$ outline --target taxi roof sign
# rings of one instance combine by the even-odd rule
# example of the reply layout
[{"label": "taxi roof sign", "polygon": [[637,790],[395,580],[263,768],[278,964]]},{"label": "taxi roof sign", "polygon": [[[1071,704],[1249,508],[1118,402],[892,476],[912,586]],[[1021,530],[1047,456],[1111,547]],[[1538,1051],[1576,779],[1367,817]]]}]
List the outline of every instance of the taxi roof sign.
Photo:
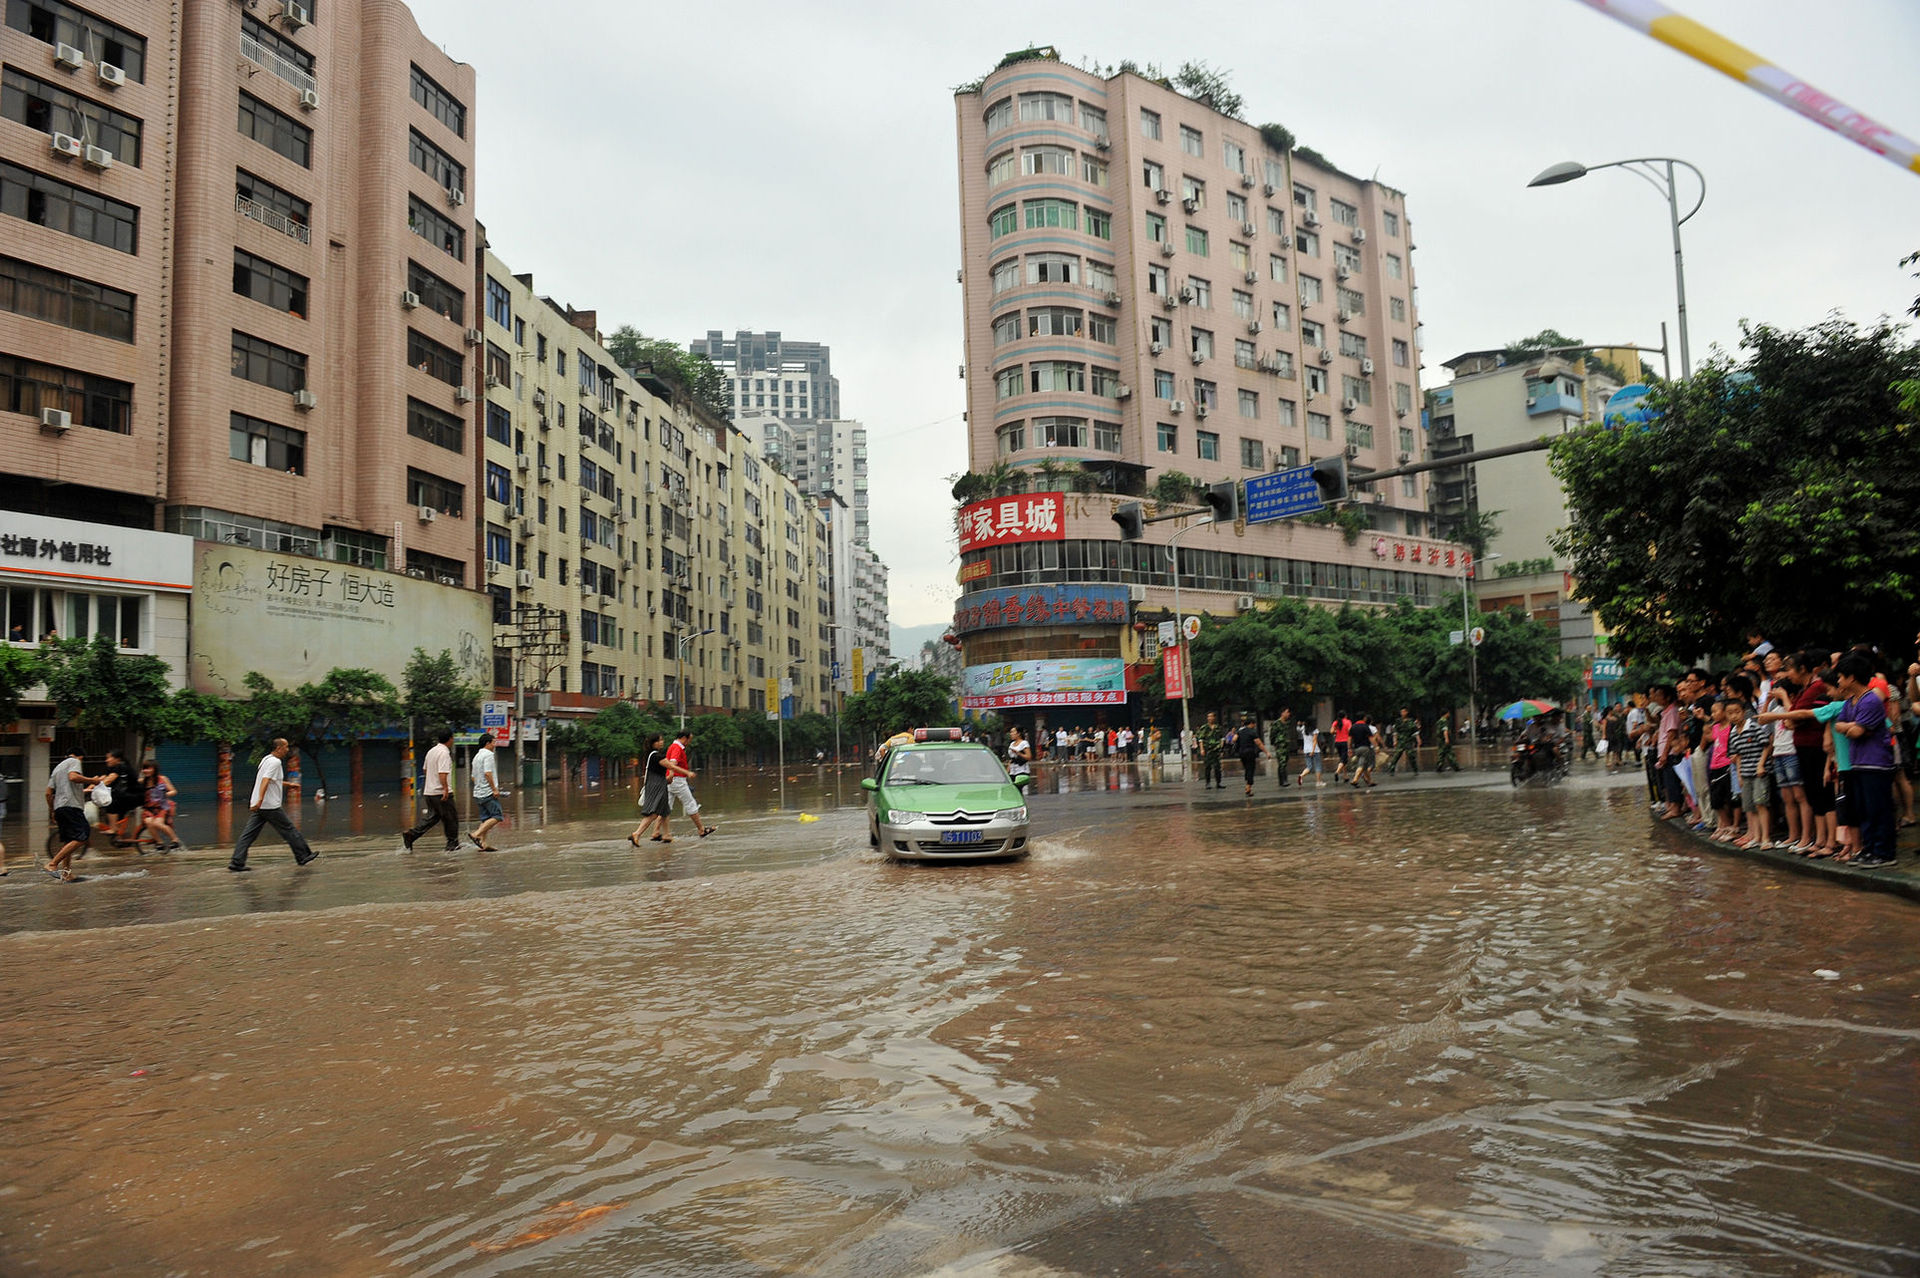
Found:
[{"label": "taxi roof sign", "polygon": [[963,741],[963,729],[958,727],[928,728],[914,729],[913,738],[916,743],[934,741]]}]

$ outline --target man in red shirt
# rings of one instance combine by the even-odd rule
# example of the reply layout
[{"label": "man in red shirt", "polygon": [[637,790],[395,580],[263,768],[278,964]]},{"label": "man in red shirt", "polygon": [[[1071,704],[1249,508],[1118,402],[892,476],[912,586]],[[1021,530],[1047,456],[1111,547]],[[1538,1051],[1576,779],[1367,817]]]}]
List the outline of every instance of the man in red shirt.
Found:
[{"label": "man in red shirt", "polygon": [[1333,737],[1339,764],[1334,775],[1336,783],[1345,780],[1350,758],[1351,729],[1353,721],[1344,714],[1338,714],[1333,721]]},{"label": "man in red shirt", "polygon": [[667,750],[663,763],[669,777],[669,798],[679,799],[683,813],[692,820],[701,838],[711,834],[718,827],[703,822],[700,813],[700,806],[690,788],[689,779],[695,775],[690,766],[688,747],[692,733],[690,728],[683,726]]}]

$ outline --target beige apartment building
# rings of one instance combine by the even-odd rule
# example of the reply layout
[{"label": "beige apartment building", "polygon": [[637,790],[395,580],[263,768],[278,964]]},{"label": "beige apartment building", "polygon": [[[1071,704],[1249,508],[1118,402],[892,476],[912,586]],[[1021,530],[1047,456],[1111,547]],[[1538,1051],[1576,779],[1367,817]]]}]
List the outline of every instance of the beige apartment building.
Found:
[{"label": "beige apartment building", "polygon": [[[1282,594],[1340,603],[1434,602],[1460,581],[1459,548],[1433,539],[1423,476],[1396,477],[1367,487],[1363,475],[1423,456],[1411,221],[1401,191],[1333,168],[1248,124],[1138,74],[1093,75],[1039,48],[1011,55],[977,85],[956,93],[970,468],[981,473],[1005,463],[1025,491],[1078,488],[1092,471],[1097,490],[1050,507],[1035,527],[1010,532],[1001,516],[988,536],[975,508],[962,509],[962,598],[955,617],[970,674],[1028,660],[1123,661],[1130,690],[1155,655],[1131,627],[1139,611],[1169,611],[1175,586],[1166,548],[1179,523],[1149,524],[1145,541],[1123,544],[1109,514],[1116,501],[1149,492],[1171,470],[1203,483],[1240,480],[1345,452],[1370,531],[1352,540],[1340,529],[1293,520],[1188,529],[1178,543],[1181,602],[1187,612],[1230,613]],[[1093,583],[1127,592],[1123,618],[1090,598],[1040,624],[987,622],[1015,589]]]},{"label": "beige apartment building", "polygon": [[649,370],[624,371],[602,345],[595,312],[574,309],[536,291],[532,274],[517,274],[488,247],[472,289],[484,306],[482,452],[477,491],[485,585],[494,602],[494,683],[503,694],[516,685],[547,690],[558,714],[585,713],[619,698],[684,705],[689,713],[768,708],[768,679],[794,679],[800,709],[819,709],[829,694],[831,600],[826,555],[826,524],[792,481],[759,459],[757,443]]}]

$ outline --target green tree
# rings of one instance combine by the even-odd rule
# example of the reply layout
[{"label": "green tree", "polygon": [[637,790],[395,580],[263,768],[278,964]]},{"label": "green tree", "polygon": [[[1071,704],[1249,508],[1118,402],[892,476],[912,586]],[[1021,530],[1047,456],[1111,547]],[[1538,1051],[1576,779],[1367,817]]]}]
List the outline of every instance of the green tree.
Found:
[{"label": "green tree", "polygon": [[172,695],[169,667],[159,657],[122,653],[111,635],[102,633],[89,640],[71,637],[43,646],[45,684],[59,721],[72,724],[87,733],[134,733],[144,745]]},{"label": "green tree", "polygon": [[357,741],[394,727],[403,715],[400,695],[390,679],[374,671],[360,668],[332,668],[322,680],[290,690],[278,689],[268,677],[257,671],[247,673],[245,683],[252,695],[236,713],[240,739],[262,748],[279,736],[298,747],[313,766],[321,787],[330,788],[322,756],[323,747]]},{"label": "green tree", "polygon": [[400,711],[421,730],[444,725],[458,729],[479,723],[484,689],[465,682],[451,652],[445,649],[437,656],[431,656],[417,646],[402,673],[403,696]]},{"label": "green tree", "polygon": [[41,653],[26,649],[0,646],[0,722],[11,722],[18,717],[21,696],[28,689],[40,684],[45,677],[46,663]]},{"label": "green tree", "polygon": [[166,742],[183,744],[209,742],[227,746],[242,736],[242,704],[184,688],[175,692],[162,708],[153,725],[152,739],[155,743]]},{"label": "green tree", "polygon": [[1243,97],[1231,89],[1228,72],[1215,70],[1203,61],[1189,61],[1181,64],[1171,79],[1173,84],[1189,97],[1225,115],[1238,119],[1242,117]]},{"label": "green tree", "polygon": [[931,670],[903,670],[896,667],[879,676],[868,691],[848,697],[843,708],[843,725],[873,745],[896,732],[922,726],[950,726],[957,722],[953,701],[954,695],[952,680]]},{"label": "green tree", "polygon": [[1554,548],[1569,558],[1581,592],[1612,634],[1611,651],[1628,659],[1688,660],[1702,653],[1737,650],[1750,626],[1788,643],[1872,640],[1899,647],[1912,637],[1912,605],[1920,573],[1920,405],[1904,401],[1898,386],[1920,379],[1920,350],[1887,320],[1865,330],[1836,317],[1807,330],[1744,327],[1741,363],[1716,357],[1685,383],[1657,385],[1648,399],[1662,417],[1653,429],[1580,432],[1558,438],[1550,462],[1567,496],[1570,517]]},{"label": "green tree", "polygon": [[724,376],[706,356],[693,354],[672,341],[647,337],[631,325],[623,325],[606,341],[606,350],[625,369],[650,368],[655,374],[675,383],[721,418],[730,420],[732,411]]},{"label": "green tree", "polygon": [[1562,350],[1557,353],[1570,361],[1580,360],[1590,349],[1581,346],[1581,339],[1569,337],[1551,328],[1546,328],[1530,337],[1520,339],[1506,346],[1502,353],[1507,364],[1524,363],[1541,356],[1554,348],[1580,347],[1575,350]]}]

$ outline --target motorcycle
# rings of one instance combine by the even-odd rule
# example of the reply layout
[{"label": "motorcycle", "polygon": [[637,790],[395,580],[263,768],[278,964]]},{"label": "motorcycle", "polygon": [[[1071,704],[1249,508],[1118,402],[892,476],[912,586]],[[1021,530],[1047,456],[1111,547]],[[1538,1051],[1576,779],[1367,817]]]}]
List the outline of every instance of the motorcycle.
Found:
[{"label": "motorcycle", "polygon": [[1542,741],[1518,741],[1512,748],[1510,759],[1510,782],[1515,788],[1537,776],[1544,776],[1548,785],[1569,775],[1570,766],[1564,752],[1555,749],[1552,744]]}]

